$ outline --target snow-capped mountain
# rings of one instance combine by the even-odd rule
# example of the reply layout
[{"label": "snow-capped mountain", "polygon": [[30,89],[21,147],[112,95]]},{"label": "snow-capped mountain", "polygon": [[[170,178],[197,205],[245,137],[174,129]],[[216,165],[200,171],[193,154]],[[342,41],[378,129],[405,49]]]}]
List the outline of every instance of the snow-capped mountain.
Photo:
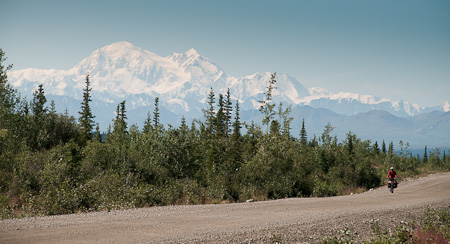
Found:
[{"label": "snow-capped mountain", "polygon": [[[66,96],[81,100],[85,83],[85,77],[89,72],[91,84],[93,100],[116,104],[123,100],[130,100],[128,104],[133,109],[143,106],[148,106],[153,103],[154,97],[159,97],[164,106],[174,113],[179,114],[186,112],[199,112],[203,108],[208,93],[212,87],[215,92],[224,94],[229,87],[232,99],[238,99],[247,109],[256,108],[260,105],[256,102],[261,99],[270,78],[270,73],[258,73],[240,78],[229,76],[220,67],[210,60],[198,54],[196,50],[191,49],[183,53],[174,53],[167,57],[163,57],[135,46],[127,42],[117,42],[94,51],[91,55],[69,70],[49,70],[27,69],[9,72],[9,80],[22,94],[29,97],[39,84],[43,84],[47,95]],[[292,103],[309,94],[306,88],[291,76],[284,74],[278,74],[277,90],[273,93],[277,100]]]},{"label": "snow-capped mountain", "polygon": [[[342,92],[334,94],[323,88],[315,87],[308,89],[311,95],[303,98],[300,100],[299,104],[308,105],[314,107],[319,107],[326,108],[341,114],[350,115],[354,115],[374,110],[382,110],[387,111],[395,115],[404,117],[405,116],[412,116],[420,114],[428,108],[402,101],[393,101],[390,99],[384,98],[380,98],[370,95],[363,95],[352,93]],[[445,110],[447,108],[442,107],[441,111],[449,111],[449,109]]]},{"label": "snow-capped mountain", "polygon": [[[155,97],[159,97],[160,107],[163,117],[172,118],[164,123],[178,124],[181,116],[188,118],[203,116],[202,109],[206,108],[206,99],[212,87],[216,94],[224,94],[230,89],[231,98],[240,102],[241,111],[258,109],[260,105],[258,101],[263,100],[271,73],[267,72],[257,73],[243,77],[234,77],[226,73],[214,62],[198,53],[194,48],[182,53],[174,53],[166,57],[139,48],[128,42],[117,42],[96,50],[70,70],[55,70],[25,69],[8,72],[9,82],[24,96],[31,98],[33,92],[39,84],[43,84],[45,93],[49,100],[55,100],[57,110],[61,112],[67,109],[70,114],[77,116],[85,85],[85,77],[89,72],[92,91],[92,110],[102,128],[106,129],[114,116],[115,106],[125,99],[131,123],[143,123],[148,111],[152,111]],[[389,99],[343,92],[334,94],[323,88],[306,88],[292,76],[278,73],[276,77],[276,88],[273,92],[274,102],[289,105],[309,106],[313,108],[323,108],[347,116],[355,115],[374,110],[383,110],[400,117],[407,117],[437,110],[443,112],[450,112],[450,103],[446,102],[433,108],[428,108],[402,101],[393,101]]]}]

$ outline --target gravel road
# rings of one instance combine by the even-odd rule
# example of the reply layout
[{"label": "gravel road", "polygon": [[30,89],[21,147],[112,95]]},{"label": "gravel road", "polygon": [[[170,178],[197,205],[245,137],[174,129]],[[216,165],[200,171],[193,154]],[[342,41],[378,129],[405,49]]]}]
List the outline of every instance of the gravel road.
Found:
[{"label": "gravel road", "polygon": [[385,186],[361,194],[324,198],[294,198],[261,202],[229,204],[157,207],[116,211],[6,220],[0,221],[0,243],[179,243],[270,243],[277,240],[287,243],[319,243],[324,236],[334,236],[344,229],[350,229],[356,239],[364,239],[372,237],[371,226],[377,222],[380,226],[387,227],[397,225],[402,221],[412,221],[428,206],[450,206],[450,173],[441,173],[414,180],[402,182],[392,195]]}]

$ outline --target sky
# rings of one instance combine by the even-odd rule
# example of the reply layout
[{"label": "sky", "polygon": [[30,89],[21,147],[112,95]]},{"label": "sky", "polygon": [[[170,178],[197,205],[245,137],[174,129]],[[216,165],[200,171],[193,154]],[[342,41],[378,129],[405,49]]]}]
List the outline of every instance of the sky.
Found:
[{"label": "sky", "polygon": [[14,64],[13,71],[25,68],[56,69],[70,69],[95,50],[118,41],[128,41],[139,47],[162,56],[167,56],[175,52],[182,53],[193,47],[201,55],[210,59],[230,75],[240,77],[259,72],[269,72],[286,73],[294,77],[307,88],[321,87],[334,92],[348,92],[406,101],[423,106],[434,106],[450,100],[450,0],[429,0],[425,1],[407,0],[379,0],[375,1],[353,0],[300,0],[296,1],[236,0],[223,1],[205,0],[174,1],[170,0],[114,1],[99,0],[95,1],[42,0],[38,1],[0,0],[0,46],[8,58],[5,64]]}]

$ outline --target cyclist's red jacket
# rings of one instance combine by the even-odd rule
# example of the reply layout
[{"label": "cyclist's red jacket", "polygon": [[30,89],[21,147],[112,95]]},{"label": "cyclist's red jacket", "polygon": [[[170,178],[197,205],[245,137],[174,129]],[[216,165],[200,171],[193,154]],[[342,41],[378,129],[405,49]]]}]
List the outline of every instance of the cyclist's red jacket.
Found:
[{"label": "cyclist's red jacket", "polygon": [[397,178],[397,175],[395,171],[394,170],[390,170],[387,175],[387,178]]}]

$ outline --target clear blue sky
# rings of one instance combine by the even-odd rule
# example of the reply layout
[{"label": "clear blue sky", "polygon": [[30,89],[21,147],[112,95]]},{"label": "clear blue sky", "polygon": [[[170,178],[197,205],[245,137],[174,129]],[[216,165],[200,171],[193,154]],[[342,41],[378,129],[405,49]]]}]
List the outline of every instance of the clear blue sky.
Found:
[{"label": "clear blue sky", "polygon": [[352,0],[270,1],[257,0],[239,1],[199,0],[179,1],[64,1],[40,1],[0,0],[0,46],[8,57],[7,64],[14,63],[14,69],[31,68],[54,69],[69,69],[96,49],[117,41],[128,41],[142,48],[164,56],[194,48],[202,55],[211,59],[229,74],[238,77],[258,72],[275,71],[292,75],[308,88],[318,86],[334,92],[344,91],[402,100],[425,106],[437,105],[450,100],[450,1],[381,0],[373,1]]}]

